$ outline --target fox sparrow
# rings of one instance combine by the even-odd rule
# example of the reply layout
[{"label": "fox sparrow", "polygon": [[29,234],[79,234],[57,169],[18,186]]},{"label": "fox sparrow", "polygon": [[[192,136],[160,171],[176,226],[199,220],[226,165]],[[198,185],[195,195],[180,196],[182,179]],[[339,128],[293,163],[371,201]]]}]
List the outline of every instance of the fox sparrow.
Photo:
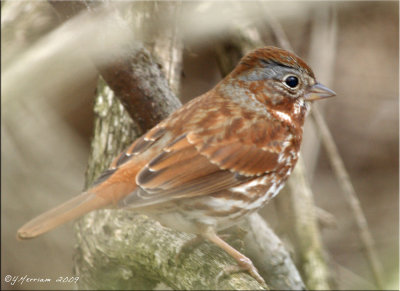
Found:
[{"label": "fox sparrow", "polygon": [[290,52],[274,47],[266,47],[255,50],[243,57],[235,69],[211,90],[186,104],[137,140],[116,158],[90,189],[76,197],[30,221],[18,230],[19,239],[33,238],[93,210],[115,204],[156,218],[163,224],[174,229],[197,234],[219,246],[236,259],[240,267],[246,270],[259,281],[263,281],[251,261],[220,238],[217,231],[231,226],[244,216],[258,210],[279,192],[296,164],[302,138],[302,127],[311,101],[336,95],[335,93],[317,82],[312,71],[304,61]]}]

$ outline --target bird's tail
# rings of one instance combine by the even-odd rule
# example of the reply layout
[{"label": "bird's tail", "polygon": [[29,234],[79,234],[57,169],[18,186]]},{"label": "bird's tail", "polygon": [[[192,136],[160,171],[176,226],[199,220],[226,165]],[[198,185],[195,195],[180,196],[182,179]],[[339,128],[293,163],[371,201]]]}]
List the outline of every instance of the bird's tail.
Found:
[{"label": "bird's tail", "polygon": [[94,210],[117,204],[120,200],[132,192],[137,186],[134,179],[129,178],[135,176],[138,171],[143,165],[137,162],[129,165],[121,170],[122,174],[116,170],[106,171],[90,189],[60,205],[44,213],[28,222],[17,231],[17,239],[29,239],[34,238],[51,230],[65,223],[80,217]]},{"label": "bird's tail", "polygon": [[64,223],[65,223],[81,216],[93,210],[107,206],[110,202],[109,200],[95,194],[88,192],[83,192],[83,193],[64,203],[44,213],[25,224],[17,231],[17,239],[28,239],[33,238],[49,231]]}]

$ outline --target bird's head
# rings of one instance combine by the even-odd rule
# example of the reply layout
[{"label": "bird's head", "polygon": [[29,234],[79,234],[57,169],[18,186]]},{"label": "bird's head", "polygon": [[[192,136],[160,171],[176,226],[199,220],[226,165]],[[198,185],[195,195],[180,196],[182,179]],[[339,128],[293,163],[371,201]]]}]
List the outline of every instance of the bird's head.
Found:
[{"label": "bird's head", "polygon": [[242,86],[247,88],[256,95],[258,100],[264,103],[273,105],[277,105],[281,103],[294,102],[312,101],[334,96],[336,95],[334,91],[317,82],[314,74],[310,67],[300,58],[294,54],[285,50],[274,47],[266,47],[257,49],[244,56],[230,75],[231,80],[236,80]]}]

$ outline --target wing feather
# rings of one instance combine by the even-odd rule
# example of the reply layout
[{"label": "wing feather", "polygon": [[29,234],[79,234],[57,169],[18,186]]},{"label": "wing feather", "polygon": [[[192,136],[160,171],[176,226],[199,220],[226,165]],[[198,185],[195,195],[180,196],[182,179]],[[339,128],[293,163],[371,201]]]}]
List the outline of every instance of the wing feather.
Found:
[{"label": "wing feather", "polygon": [[[215,133],[215,129],[202,132],[191,132],[182,135],[164,147],[161,153],[156,156],[142,168],[136,177],[138,188],[129,195],[122,203],[133,208],[159,204],[167,201],[210,194],[236,186],[254,177],[268,172],[275,171],[278,167],[279,154],[285,141],[279,129],[275,129],[274,139],[270,139],[262,132],[256,133],[250,128],[229,134],[230,138],[226,139],[227,134],[223,131],[230,128],[223,128],[226,124],[221,125],[220,135],[206,134],[211,132]],[[257,122],[256,131],[268,131],[266,123]],[[232,123],[237,130],[238,122]],[[256,139],[257,143],[252,140]]]}]

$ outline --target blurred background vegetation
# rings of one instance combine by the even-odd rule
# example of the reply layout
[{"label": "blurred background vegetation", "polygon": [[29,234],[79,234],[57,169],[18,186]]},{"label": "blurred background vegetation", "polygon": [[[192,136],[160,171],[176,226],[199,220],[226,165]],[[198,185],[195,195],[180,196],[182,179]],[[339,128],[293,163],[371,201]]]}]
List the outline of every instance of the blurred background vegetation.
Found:
[{"label": "blurred background vegetation", "polygon": [[[110,51],[116,50],[126,42],[144,39],[151,40],[151,35],[132,36],[120,31],[101,17],[95,18],[82,15],[72,23],[59,24],[58,16],[48,2],[1,1],[2,71],[1,173],[2,225],[1,258],[2,289],[71,289],[69,284],[16,284],[12,286],[4,281],[6,274],[54,279],[60,276],[72,276],[72,262],[74,239],[71,224],[32,241],[20,242],[15,239],[16,229],[29,219],[76,194],[83,188],[93,126],[93,102],[98,74],[93,62],[107,62]],[[337,92],[337,97],[325,102],[321,107],[357,192],[368,222],[383,269],[384,289],[398,289],[399,253],[399,191],[398,186],[399,138],[398,113],[399,77],[399,2],[295,2],[264,2],[270,13],[279,20],[295,52],[306,60],[324,52],[326,41],[322,30],[319,43],[310,41],[319,21],[323,24],[326,17],[335,17],[333,49],[335,57],[330,66],[333,77],[325,77],[320,64],[310,64],[321,81]],[[216,3],[197,1],[183,3],[181,12],[186,14],[181,28],[183,36],[183,62],[180,97],[184,103],[208,90],[221,79],[215,47],[226,38],[228,28],[237,25],[237,21],[256,22],[258,27],[265,28],[263,36],[267,45],[278,45],[269,28],[259,15],[257,3],[222,2]],[[374,289],[372,276],[359,240],[353,216],[344,199],[325,152],[314,148],[306,133],[303,150],[316,205],[334,215],[334,221],[329,227],[321,226],[323,242],[329,256],[330,271],[339,289]],[[286,234],[280,230],[280,218],[274,201],[260,211],[284,241]],[[105,35],[110,38],[108,47],[99,48],[96,41]],[[233,14],[231,8],[241,3],[240,16]]]}]

